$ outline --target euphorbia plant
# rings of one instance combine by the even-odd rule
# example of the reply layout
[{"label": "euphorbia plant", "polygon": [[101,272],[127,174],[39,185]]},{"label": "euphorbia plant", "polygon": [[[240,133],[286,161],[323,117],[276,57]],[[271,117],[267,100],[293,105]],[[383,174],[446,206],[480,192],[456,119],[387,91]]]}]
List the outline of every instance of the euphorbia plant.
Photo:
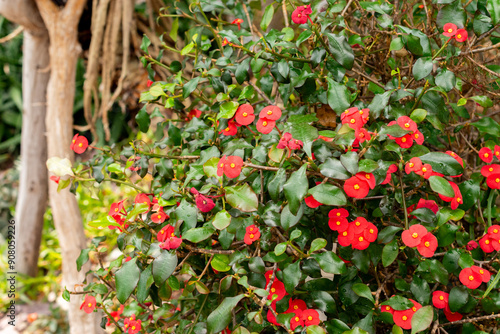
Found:
[{"label": "euphorbia plant", "polygon": [[[186,47],[177,51],[188,58],[182,63],[163,64],[148,53],[148,40],[143,41],[144,61],[170,75],[154,83],[140,97],[146,105],[135,118],[145,136],[120,150],[106,147],[71,172],[71,178],[58,184],[91,187],[106,180],[135,187],[138,196],[112,204],[108,216],[88,224],[95,227],[115,229],[119,234],[117,246],[124,255],[109,263],[101,261],[93,273],[97,279],[86,286],[86,299],[95,296],[97,308],[103,309],[116,331],[155,333],[250,332],[365,333],[444,332],[444,327],[461,328],[462,332],[473,333],[477,324],[494,323],[499,316],[498,270],[499,212],[496,208],[498,165],[482,166],[475,154],[488,164],[499,149],[500,125],[489,116],[490,97],[498,94],[494,85],[486,87],[483,95],[470,96],[460,64],[480,53],[477,34],[488,40],[497,23],[486,7],[472,2],[464,10],[459,3],[435,4],[425,12],[408,2],[398,2],[398,9],[389,3],[351,2],[345,3],[322,2],[305,5],[296,3],[271,4],[264,11],[260,25],[262,38],[251,38],[258,28],[251,22],[252,12],[244,3],[195,3],[189,8],[180,3],[160,14],[195,23],[185,34]],[[293,23],[279,30],[267,29],[278,7]],[[95,253],[102,255],[101,238],[96,237],[79,258],[79,266]],[[162,105],[177,116],[171,120],[149,106]],[[444,29],[444,35],[431,34],[432,28]]]}]

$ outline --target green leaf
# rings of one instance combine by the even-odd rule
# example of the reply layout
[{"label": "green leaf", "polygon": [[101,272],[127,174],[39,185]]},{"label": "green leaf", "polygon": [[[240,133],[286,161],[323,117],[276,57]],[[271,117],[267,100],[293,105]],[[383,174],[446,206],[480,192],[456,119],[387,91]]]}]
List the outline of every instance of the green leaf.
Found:
[{"label": "green leaf", "polygon": [[186,201],[186,199],[183,199],[180,204],[175,211],[177,218],[183,221],[184,221],[183,231],[187,231],[187,230],[195,227],[197,222],[197,208],[192,204]]},{"label": "green leaf", "polygon": [[354,62],[354,54],[352,48],[345,37],[330,33],[325,33],[327,36],[329,44],[329,49],[335,60],[348,70],[352,69]]},{"label": "green leaf", "polygon": [[287,248],[288,243],[286,242],[282,242],[277,244],[274,249],[274,254],[275,252],[276,256],[279,256],[285,252]]},{"label": "green leaf", "polygon": [[327,95],[328,105],[339,115],[344,111],[350,106],[350,95],[347,87],[335,81],[329,77],[327,77],[328,84],[328,88]]},{"label": "green leaf", "polygon": [[137,258],[133,258],[133,259],[129,261],[124,263],[122,267],[115,273],[116,281],[116,296],[118,300],[121,304],[125,304],[125,303],[137,285],[141,272],[136,263]]},{"label": "green leaf", "polygon": [[266,8],[263,15],[260,26],[263,31],[265,32],[274,16],[274,7],[271,5],[270,5],[266,7]]},{"label": "green leaf", "polygon": [[398,38],[393,39],[390,44],[390,48],[389,51],[400,50],[404,47],[404,44],[401,38],[400,37],[396,37]]},{"label": "green leaf", "polygon": [[177,265],[178,260],[176,253],[173,254],[168,251],[163,250],[159,256],[153,260],[152,265],[152,274],[155,282],[157,286],[161,286],[166,280],[174,271]]},{"label": "green leaf", "polygon": [[320,170],[321,173],[326,176],[335,179],[342,180],[346,180],[352,176],[347,172],[347,171],[339,160],[334,158],[328,158],[324,163],[319,166]]},{"label": "green leaf", "polygon": [[290,211],[293,215],[297,215],[302,201],[307,193],[308,189],[309,189],[307,175],[306,176],[307,165],[303,164],[300,169],[292,173],[288,181],[283,186],[285,196],[289,203],[289,207]]},{"label": "green leaf", "polygon": [[467,17],[465,11],[462,6],[461,1],[455,1],[448,5],[443,6],[439,11],[436,18],[436,22],[438,27],[443,27],[447,23],[451,22],[455,24],[460,28],[464,27]]},{"label": "green leaf", "polygon": [[196,89],[201,78],[201,76],[197,76],[189,81],[183,85],[183,98],[185,99],[190,96],[191,93]]},{"label": "green leaf", "polygon": [[391,306],[394,310],[403,311],[401,310],[406,310],[412,307],[413,307],[413,303],[409,300],[408,299],[398,295],[394,295],[396,296],[393,296],[389,299],[381,304],[383,306],[387,305]]},{"label": "green leaf", "polygon": [[289,265],[283,270],[283,282],[285,286],[286,291],[289,293],[293,293],[293,292],[295,288],[298,284],[301,278],[302,274],[300,267],[300,261],[296,261],[296,262]]},{"label": "green leaf", "polygon": [[431,176],[429,179],[430,186],[432,190],[444,196],[449,197],[454,197],[455,195],[454,191],[452,187],[448,181],[442,177],[438,176]]},{"label": "green leaf", "polygon": [[421,279],[419,276],[414,275],[413,278],[412,282],[410,285],[410,290],[413,295],[418,302],[422,304],[428,304],[430,300],[430,288],[426,280]]},{"label": "green leaf", "polygon": [[280,220],[280,225],[286,230],[294,226],[299,222],[303,215],[304,207],[304,205],[301,205],[296,215],[293,215],[290,211],[289,204],[287,204],[283,209],[281,213]]},{"label": "green leaf", "polygon": [[314,199],[323,204],[326,205],[343,206],[347,204],[347,200],[343,190],[333,185],[325,183],[326,184],[320,184],[314,187],[309,190],[309,194],[313,195]]},{"label": "green leaf", "polygon": [[63,299],[67,301],[68,303],[70,300],[70,293],[67,289],[66,287],[65,287],[62,295]]},{"label": "green leaf", "polygon": [[184,55],[189,54],[194,47],[196,45],[192,42],[184,46],[180,53],[182,56],[186,56]]},{"label": "green leaf", "polygon": [[414,77],[417,81],[422,79],[429,75],[432,71],[433,66],[433,62],[430,57],[422,57],[424,58],[419,58],[415,63],[413,67],[412,72]]},{"label": "green leaf", "polygon": [[321,311],[328,313],[336,313],[337,311],[336,302],[332,295],[325,291],[312,291],[311,293],[311,297],[314,302]]},{"label": "green leaf", "polygon": [[394,325],[392,329],[392,334],[404,334],[404,333],[401,327],[400,327],[396,325]]},{"label": "green leaf", "polygon": [[232,311],[236,306],[240,300],[244,298],[243,294],[233,297],[226,297],[218,307],[208,316],[207,321],[208,334],[219,333],[227,327],[231,321],[232,317]]},{"label": "green leaf", "polygon": [[393,239],[391,242],[385,245],[382,251],[382,263],[384,267],[386,267],[392,264],[397,257],[399,253],[399,250],[398,245],[396,239]]},{"label": "green leaf", "polygon": [[423,163],[429,163],[432,167],[433,171],[446,175],[458,175],[463,173],[463,169],[459,162],[452,157],[447,154],[439,152],[431,152],[426,154],[419,157]]},{"label": "green leaf", "polygon": [[500,270],[496,275],[492,282],[488,285],[488,287],[482,297],[483,298],[485,298],[498,283],[500,280]]},{"label": "green leaf", "polygon": [[150,264],[141,272],[139,281],[137,285],[137,290],[136,294],[137,300],[139,303],[143,303],[149,295],[150,287],[153,283],[154,280],[152,274],[152,264]]},{"label": "green leaf", "polygon": [[84,265],[89,259],[89,255],[90,249],[82,249],[80,254],[76,261],[77,267],[77,271],[80,271],[83,264]]},{"label": "green leaf", "polygon": [[455,86],[456,84],[456,78],[453,72],[446,70],[444,70],[435,77],[435,81],[438,86],[442,88],[447,92],[451,91]]},{"label": "green leaf", "polygon": [[348,331],[343,332],[342,334],[369,334],[368,332],[358,327],[356,327]]},{"label": "green leaf", "polygon": [[306,334],[326,334],[325,329],[317,325],[311,325],[306,327]]},{"label": "green leaf", "polygon": [[500,1],[498,0],[490,0],[488,1],[487,2],[487,9],[491,16],[492,22],[492,23],[496,25],[497,24],[500,22]]},{"label": "green leaf", "polygon": [[277,172],[273,179],[268,183],[268,190],[272,200],[275,201],[278,199],[280,194],[283,190],[283,186],[286,180],[286,171],[284,168],[280,168]]},{"label": "green leaf", "polygon": [[221,230],[225,229],[229,225],[231,221],[231,217],[229,213],[225,210],[221,210],[223,211],[220,211],[216,214],[212,223],[215,228],[219,230]]},{"label": "green leaf", "polygon": [[148,131],[150,124],[150,117],[146,110],[146,106],[144,106],[144,107],[140,109],[135,118],[141,132],[145,133]]},{"label": "green leaf", "polygon": [[419,123],[423,121],[426,117],[427,115],[427,111],[424,109],[416,109],[411,113],[410,118],[417,123]]},{"label": "green leaf", "polygon": [[379,133],[380,135],[385,134],[393,136],[398,138],[410,133],[409,131],[405,130],[398,125],[399,124],[395,124],[390,126],[384,125],[383,125],[381,130]]},{"label": "green leaf", "polygon": [[325,239],[321,238],[317,238],[313,240],[311,244],[310,251],[308,252],[312,253],[319,250],[323,248],[327,245],[327,241]]},{"label": "green leaf", "polygon": [[357,283],[352,286],[352,290],[359,296],[365,298],[369,300],[373,303],[375,303],[375,301],[371,292],[370,288],[366,285],[362,283]]},{"label": "green leaf", "polygon": [[430,327],[431,323],[432,323],[434,314],[432,306],[428,305],[423,307],[416,312],[413,316],[411,322],[412,327],[411,334],[419,333],[420,332]]},{"label": "green leaf", "polygon": [[391,96],[394,91],[395,90],[389,90],[382,94],[376,94],[372,101],[368,106],[370,110],[370,115],[374,117],[372,118],[377,118],[379,117],[381,112],[387,105]]},{"label": "green leaf", "polygon": [[359,172],[362,172],[371,173],[377,169],[379,168],[379,167],[378,163],[372,160],[368,159],[364,159],[360,161],[359,162]]},{"label": "green leaf", "polygon": [[211,237],[214,232],[213,228],[207,227],[201,227],[197,228],[193,228],[184,233],[183,238],[184,239],[190,241],[194,243],[198,243]]},{"label": "green leaf", "polygon": [[290,241],[294,240],[298,238],[302,235],[302,231],[298,229],[296,229],[292,231],[290,235]]},{"label": "green leaf", "polygon": [[298,47],[305,41],[309,39],[312,35],[312,31],[310,30],[304,30],[298,37],[296,42],[296,46]]},{"label": "green leaf", "polygon": [[356,174],[358,171],[358,160],[359,158],[357,153],[352,151],[350,151],[340,156],[340,161],[347,171],[351,173],[352,174]]},{"label": "green leaf", "polygon": [[149,54],[148,49],[148,48],[151,44],[151,42],[149,38],[148,38],[146,34],[144,34],[143,37],[140,48],[145,54]]},{"label": "green leaf", "polygon": [[489,134],[495,137],[496,138],[500,137],[500,125],[496,121],[489,117],[484,117],[478,121],[471,124],[477,128],[482,134]]},{"label": "green leaf", "polygon": [[310,125],[309,123],[314,122],[318,120],[315,116],[311,118],[311,115],[292,115],[288,120],[291,126],[290,131],[294,139],[300,140],[304,143],[303,148],[306,153],[311,157],[312,155],[311,147],[313,142],[318,139],[319,135],[318,131],[315,127]]},{"label": "green leaf", "polygon": [[329,273],[336,274],[345,274],[347,270],[345,264],[337,255],[330,251],[325,252],[318,254],[312,254],[311,256],[316,259],[322,270]]},{"label": "green leaf", "polygon": [[212,268],[220,272],[226,272],[230,270],[231,268],[229,265],[230,259],[229,261],[229,256],[224,254],[215,254],[211,262],[211,264]]},{"label": "green leaf", "polygon": [[231,101],[229,101],[224,103],[220,106],[220,110],[218,114],[217,115],[217,121],[221,118],[229,119],[233,117],[234,116],[239,105],[237,102]]},{"label": "green leaf", "polygon": [[249,260],[249,269],[253,272],[264,274],[265,272],[265,264],[261,257],[254,257]]},{"label": "green leaf", "polygon": [[469,98],[482,106],[482,107],[486,108],[489,108],[493,106],[493,102],[492,101],[489,97],[485,96],[473,96]]},{"label": "green leaf", "polygon": [[239,85],[243,84],[244,81],[248,80],[248,70],[251,58],[248,58],[244,60],[237,66],[235,73],[235,77]]},{"label": "green leaf", "polygon": [[258,200],[257,196],[250,186],[247,183],[236,186],[225,187],[225,196],[226,200],[230,205],[239,210],[243,212],[252,212],[258,210]]},{"label": "green leaf", "polygon": [[459,311],[462,307],[466,305],[469,299],[469,294],[468,289],[464,286],[457,286],[453,288],[452,288],[449,295],[449,305],[451,312],[455,312]]}]

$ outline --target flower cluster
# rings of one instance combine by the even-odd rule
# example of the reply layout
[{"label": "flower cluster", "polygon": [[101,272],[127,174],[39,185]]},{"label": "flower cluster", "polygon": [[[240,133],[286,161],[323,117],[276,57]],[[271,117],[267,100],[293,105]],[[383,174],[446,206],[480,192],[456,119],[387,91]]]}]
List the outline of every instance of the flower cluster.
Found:
[{"label": "flower cluster", "polygon": [[195,202],[197,207],[201,212],[206,213],[211,211],[215,206],[215,204],[213,200],[207,196],[200,193],[198,191],[196,188],[192,187],[190,191],[195,197]]},{"label": "flower cluster", "polygon": [[343,189],[348,196],[354,198],[362,198],[366,197],[370,190],[375,188],[376,184],[376,180],[373,174],[364,172],[359,172],[345,181]]},{"label": "flower cluster", "polygon": [[128,334],[135,334],[139,332],[141,330],[142,326],[142,322],[140,319],[136,320],[136,317],[134,313],[130,318],[126,318],[124,321],[124,328],[127,333],[128,330]]},{"label": "flower cluster", "polygon": [[303,145],[303,142],[299,140],[292,138],[292,136],[290,133],[286,132],[282,137],[279,142],[277,146],[278,149],[283,149],[288,148],[291,150],[295,150],[302,149]]},{"label": "flower cluster", "polygon": [[217,174],[219,177],[224,175],[230,178],[236,178],[240,175],[243,164],[243,159],[238,156],[230,156],[226,157],[225,154],[218,162]]},{"label": "flower cluster", "polygon": [[306,5],[304,6],[299,6],[293,11],[291,16],[292,20],[295,24],[303,24],[307,22],[309,20],[311,20],[309,16],[312,12],[310,5]]},{"label": "flower cluster", "polygon": [[80,154],[84,153],[88,147],[89,146],[87,138],[83,136],[76,134],[73,138],[70,147],[70,149],[74,151],[75,153]]},{"label": "flower cluster", "polygon": [[479,287],[483,282],[489,282],[491,275],[489,271],[483,268],[476,266],[471,267],[462,269],[459,275],[460,282],[470,289],[475,289]]},{"label": "flower cluster", "polygon": [[488,229],[486,234],[479,240],[479,244],[482,250],[486,253],[490,253],[494,251],[500,251],[500,225],[493,225],[488,228]]},{"label": "flower cluster", "polygon": [[[238,127],[247,126],[253,123],[255,119],[255,111],[252,105],[247,103],[239,106],[233,118],[228,121],[227,127],[218,133],[228,136],[233,136],[237,134]],[[259,119],[257,122],[256,127],[259,132],[263,134],[269,134],[274,129],[277,120],[281,117],[282,113],[281,109],[277,106],[269,105],[261,110],[259,114]]]},{"label": "flower cluster", "polygon": [[418,130],[417,125],[410,117],[406,116],[400,116],[396,121],[392,121],[388,123],[388,127],[396,124],[400,126],[404,130],[408,131],[410,132],[401,137],[395,137],[391,135],[387,135],[390,139],[394,140],[402,148],[410,148],[413,144],[414,140],[418,145],[422,145],[424,141],[424,137],[422,133]]},{"label": "flower cluster", "polygon": [[257,240],[259,240],[260,236],[260,233],[259,228],[253,224],[246,227],[246,232],[244,238],[244,240],[245,244],[250,245]]},{"label": "flower cluster", "polygon": [[445,292],[441,291],[434,291],[432,295],[432,302],[434,306],[435,307],[439,309],[443,309],[446,317],[448,321],[452,322],[456,321],[461,320],[463,316],[460,313],[451,311],[451,310],[449,306],[449,294]]},{"label": "flower cluster", "polygon": [[121,314],[122,314],[124,309],[124,305],[120,305],[119,309],[115,311],[112,311],[109,313],[110,317],[108,317],[108,322],[107,320],[106,326],[110,326],[112,323],[112,319],[116,322],[118,322],[121,318]]},{"label": "flower cluster", "polygon": [[357,217],[354,221],[349,223],[347,219],[349,213],[344,209],[334,209],[329,212],[329,221],[328,223],[331,230],[339,232],[338,239],[338,243],[342,246],[346,247],[350,246],[354,249],[363,250],[369,247],[370,243],[374,242],[377,238],[378,234],[378,230],[376,226],[362,217]]},{"label": "flower cluster", "polygon": [[182,242],[182,238],[180,237],[176,237],[174,231],[175,231],[175,227],[171,225],[166,225],[158,232],[156,237],[159,242],[161,242],[160,247],[160,248],[168,250],[174,249],[178,248],[181,244]]},{"label": "flower cluster", "polygon": [[443,35],[447,37],[450,37],[450,39],[454,37],[458,42],[463,42],[467,40],[468,36],[467,30],[463,29],[458,29],[456,25],[452,23],[446,23],[443,28]]},{"label": "flower cluster", "polygon": [[405,310],[395,310],[388,305],[384,305],[380,308],[382,312],[388,312],[392,314],[394,323],[404,329],[411,329],[412,325],[411,326],[411,322],[413,315],[423,306],[411,298],[410,300],[413,304],[413,307]]},{"label": "flower cluster", "polygon": [[422,225],[416,224],[411,226],[408,230],[403,231],[402,236],[402,240],[405,245],[409,247],[416,247],[420,254],[425,257],[432,257],[437,249],[438,243],[437,238]]},{"label": "flower cluster", "polygon": [[432,176],[438,174],[434,172],[433,173],[432,166],[429,164],[423,164],[420,158],[416,157],[412,157],[409,161],[405,166],[405,171],[408,175],[412,172],[416,173],[418,175],[422,176],[426,179],[429,179],[431,175]]},{"label": "flower cluster", "polygon": [[490,165],[486,165],[481,168],[481,173],[485,178],[486,176],[486,183],[490,189],[500,189],[500,165],[496,164],[492,164]]}]

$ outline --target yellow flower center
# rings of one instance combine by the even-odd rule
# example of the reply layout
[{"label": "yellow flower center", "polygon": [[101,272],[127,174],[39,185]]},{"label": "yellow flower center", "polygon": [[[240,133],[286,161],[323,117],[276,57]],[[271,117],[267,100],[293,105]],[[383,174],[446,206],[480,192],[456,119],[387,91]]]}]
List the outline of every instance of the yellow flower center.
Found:
[{"label": "yellow flower center", "polygon": [[461,199],[460,198],[455,199],[458,200],[456,201],[460,203],[461,201]]},{"label": "yellow flower center", "polygon": [[370,234],[373,234],[374,232],[373,228],[372,230],[371,228],[369,231]]},{"label": "yellow flower center", "polygon": [[224,164],[222,162],[220,165],[220,168],[223,168],[224,166]]},{"label": "yellow flower center", "polygon": [[267,126],[268,122],[267,124],[267,121],[265,121],[262,123],[264,127]]},{"label": "yellow flower center", "polygon": [[355,184],[354,187],[355,190],[358,190],[360,188],[358,184]]},{"label": "yellow flower center", "polygon": [[401,140],[403,143],[406,142],[406,138],[404,136]]},{"label": "yellow flower center", "polygon": [[248,114],[245,112],[241,115],[244,117],[247,117]]},{"label": "yellow flower center", "polygon": [[81,143],[80,142],[78,146],[81,147],[84,145]]},{"label": "yellow flower center", "polygon": [[371,178],[370,175],[365,175],[366,179],[370,179]]},{"label": "yellow flower center", "polygon": [[498,233],[498,230],[496,229],[493,230],[494,233]]},{"label": "yellow flower center", "polygon": [[254,234],[250,234],[249,238],[250,236],[250,239],[252,239],[254,238]]},{"label": "yellow flower center", "polygon": [[229,131],[230,131],[229,127],[227,127],[224,131],[228,132]]},{"label": "yellow flower center", "polygon": [[233,168],[235,168],[235,164],[233,163],[231,163],[230,167]]},{"label": "yellow flower center", "polygon": [[484,274],[484,270],[480,269],[482,270],[479,271],[481,275]]},{"label": "yellow flower center", "polygon": [[461,34],[458,34],[457,37],[459,39],[461,39]]},{"label": "yellow flower center", "polygon": [[404,125],[407,129],[408,127],[409,129],[410,125],[409,123],[405,123]]},{"label": "yellow flower center", "polygon": [[249,231],[252,232],[253,231],[253,227],[250,227]]},{"label": "yellow flower center", "polygon": [[337,221],[336,224],[338,226],[342,223],[339,221]]},{"label": "yellow flower center", "polygon": [[414,232],[412,235],[413,238],[417,238],[418,237],[418,233]]},{"label": "yellow flower center", "polygon": [[277,290],[275,288],[271,288],[271,292],[275,293],[274,292]]},{"label": "yellow flower center", "polygon": [[344,236],[344,237],[348,235],[348,232],[346,231],[344,231],[342,235]]},{"label": "yellow flower center", "polygon": [[119,209],[117,208],[115,208],[115,212],[118,212]]},{"label": "yellow flower center", "polygon": [[409,165],[410,169],[411,168],[415,165],[414,164],[410,162]]},{"label": "yellow flower center", "polygon": [[406,321],[408,319],[407,316],[403,316],[402,319],[404,321]]},{"label": "yellow flower center", "polygon": [[350,120],[350,123],[353,124],[357,121],[353,118],[353,119]]},{"label": "yellow flower center", "polygon": [[296,323],[297,322],[301,319],[297,316],[295,318]]},{"label": "yellow flower center", "polygon": [[414,136],[417,140],[419,136],[418,134],[414,134]]},{"label": "yellow flower center", "polygon": [[358,221],[356,221],[355,224],[356,226],[360,226],[360,222]]},{"label": "yellow flower center", "polygon": [[294,309],[297,310],[298,308],[298,306],[296,305],[294,305]]},{"label": "yellow flower center", "polygon": [[88,303],[88,307],[92,307],[92,303]]},{"label": "yellow flower center", "polygon": [[159,213],[157,216],[158,219],[161,219],[161,215]]},{"label": "yellow flower center", "polygon": [[443,296],[439,296],[439,298],[441,301],[445,299],[444,298]]},{"label": "yellow flower center", "polygon": [[364,133],[360,133],[359,136],[359,137],[363,138],[364,137]]},{"label": "yellow flower center", "polygon": [[451,33],[453,32],[453,29],[449,28],[451,29],[448,29],[448,32]]},{"label": "yellow flower center", "polygon": [[310,321],[313,320],[312,316],[308,316],[308,318],[306,318]]},{"label": "yellow flower center", "polygon": [[174,237],[175,236],[173,231],[171,234],[171,237]]},{"label": "yellow flower center", "polygon": [[416,307],[412,307],[412,311],[415,312],[417,311]]},{"label": "yellow flower center", "polygon": [[163,230],[161,230],[160,233],[163,234],[166,232]]},{"label": "yellow flower center", "polygon": [[490,242],[489,240],[486,240],[485,243],[486,244],[488,245]]},{"label": "yellow flower center", "polygon": [[500,178],[496,178],[495,181],[497,183],[499,183],[500,182]]},{"label": "yellow flower center", "polygon": [[359,114],[363,115],[363,111],[359,111]]},{"label": "yellow flower center", "polygon": [[425,173],[427,170],[424,166],[422,169],[422,173],[423,171]]},{"label": "yellow flower center", "polygon": [[390,310],[390,306],[386,306],[386,310]]},{"label": "yellow flower center", "polygon": [[473,275],[470,275],[469,278],[470,281],[473,281],[474,279]]},{"label": "yellow flower center", "polygon": [[270,110],[268,112],[267,110],[267,115],[272,115],[273,112]]},{"label": "yellow flower center", "polygon": [[340,212],[337,212],[336,215],[339,216],[341,215]]},{"label": "yellow flower center", "polygon": [[364,239],[361,235],[358,240],[359,240],[361,243]]},{"label": "yellow flower center", "polygon": [[429,247],[430,246],[430,242],[426,241],[425,244],[426,247]]},{"label": "yellow flower center", "polygon": [[493,168],[490,167],[489,170],[491,173],[493,170]]},{"label": "yellow flower center", "polygon": [[77,140],[72,140],[73,145],[76,141]]},{"label": "yellow flower center", "polygon": [[134,330],[137,328],[134,326],[131,327],[133,331]]},{"label": "yellow flower center", "polygon": [[484,155],[485,158],[488,158],[489,156],[488,152],[487,154],[486,152]]}]

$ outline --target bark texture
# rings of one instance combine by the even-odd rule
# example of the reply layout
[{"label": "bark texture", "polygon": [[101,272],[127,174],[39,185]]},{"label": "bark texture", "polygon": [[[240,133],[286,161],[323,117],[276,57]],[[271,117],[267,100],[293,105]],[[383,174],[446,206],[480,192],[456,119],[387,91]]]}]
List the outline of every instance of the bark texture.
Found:
[{"label": "bark texture", "polygon": [[23,107],[23,116],[21,150],[21,161],[20,180],[15,219],[17,231],[30,231],[30,233],[21,233],[17,235],[16,251],[17,257],[16,268],[17,272],[32,276],[37,275],[39,251],[43,226],[43,216],[47,205],[48,187],[48,178],[45,163],[47,159],[47,151],[45,134],[46,92],[49,76],[49,37],[43,21],[33,0],[22,0],[16,3],[6,0],[0,0],[0,14],[4,16],[9,20],[24,27],[23,52],[23,77],[22,81]]},{"label": "bark texture", "polygon": [[[87,0],[69,0],[63,8],[56,7],[51,0],[36,0],[37,4],[50,36],[50,55],[51,73],[47,93],[47,113],[46,118],[48,153],[48,158],[56,157],[73,159],[74,155],[70,149],[70,145],[73,135],[73,108],[75,88],[76,65],[81,49],[77,39],[79,21]],[[86,241],[80,213],[75,196],[67,188],[57,193],[57,184],[50,182],[49,187],[50,202],[55,225],[59,238],[63,262],[63,285],[71,291],[75,291],[75,285],[83,282],[90,264],[83,266],[80,272],[77,271],[76,262],[81,250],[86,247]],[[100,318],[97,313],[87,314],[79,309],[82,302],[82,295],[72,295],[68,311],[71,334],[90,334],[103,332],[99,325]]]}]

